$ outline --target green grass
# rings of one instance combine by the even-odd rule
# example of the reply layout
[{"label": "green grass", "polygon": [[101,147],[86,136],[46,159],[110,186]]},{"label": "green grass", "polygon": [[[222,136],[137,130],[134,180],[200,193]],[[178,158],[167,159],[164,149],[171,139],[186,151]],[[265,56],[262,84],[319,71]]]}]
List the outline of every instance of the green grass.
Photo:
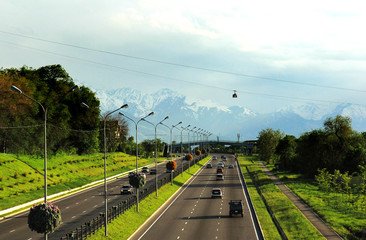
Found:
[{"label": "green grass", "polygon": [[173,185],[167,184],[159,189],[159,197],[156,197],[154,193],[150,195],[140,202],[139,207],[140,212],[138,214],[135,210],[135,206],[131,208],[114,220],[108,225],[108,235],[106,238],[104,235],[104,228],[100,229],[93,235],[87,238],[92,240],[107,239],[119,239],[121,240],[126,239],[132,235],[158,208],[162,205],[190,178],[211,158],[207,157],[198,163],[190,168],[190,170],[186,170],[182,176],[177,176],[174,180]]},{"label": "green grass", "polygon": [[280,240],[281,238],[280,234],[278,233],[277,229],[270,216],[267,210],[265,205],[257,191],[255,186],[250,176],[245,167],[246,166],[251,165],[251,160],[254,158],[246,156],[244,157],[239,157],[239,162],[244,176],[246,181],[247,186],[250,196],[258,217],[263,233],[264,237],[267,239],[276,240]]},{"label": "green grass", "polygon": [[[289,239],[324,239],[314,226],[307,220],[290,200],[281,191],[269,178],[262,170],[259,162],[255,161],[247,161],[243,164],[248,167],[249,171],[257,176],[255,180],[259,185],[259,187],[271,210],[288,238]],[[270,236],[268,239],[272,239]]]},{"label": "green grass", "polygon": [[[43,158],[37,158],[29,156],[18,156],[10,154],[0,154],[0,210],[2,210],[43,197]],[[87,184],[93,181],[103,179],[104,173],[103,162],[103,154],[93,154],[89,155],[66,155],[56,156],[49,159],[47,168],[48,174],[48,195],[67,190]],[[107,175],[110,176],[134,169],[136,157],[122,153],[112,153],[107,155]],[[152,163],[155,159],[139,159],[139,166]]]},{"label": "green grass", "polygon": [[355,239],[352,235],[356,235],[366,228],[366,217],[365,206],[356,195],[350,195],[331,192],[325,192],[318,188],[318,187],[314,180],[303,178],[300,174],[296,174],[287,172],[276,172],[277,175],[285,182],[287,186],[311,207],[315,212],[344,238],[347,239]]}]

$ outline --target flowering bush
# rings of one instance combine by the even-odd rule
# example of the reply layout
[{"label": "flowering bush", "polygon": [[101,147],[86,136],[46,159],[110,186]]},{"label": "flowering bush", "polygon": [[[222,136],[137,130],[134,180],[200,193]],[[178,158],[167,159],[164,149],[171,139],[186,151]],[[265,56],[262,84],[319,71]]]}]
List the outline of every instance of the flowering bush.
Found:
[{"label": "flowering bush", "polygon": [[174,161],[168,161],[166,165],[166,168],[171,171],[175,170],[177,166],[177,165],[176,161],[172,160]]},{"label": "flowering bush", "polygon": [[50,233],[54,231],[62,222],[61,216],[61,212],[59,208],[51,203],[47,202],[48,203],[44,203],[36,205],[31,208],[29,213],[28,216],[28,224],[29,228],[33,231],[35,231],[38,233]]},{"label": "flowering bush", "polygon": [[139,173],[137,174],[135,173],[129,176],[129,181],[130,185],[134,187],[135,188],[140,188],[144,186],[146,182],[146,175],[142,173],[143,174]]},{"label": "flowering bush", "polygon": [[193,157],[192,154],[188,154],[185,156],[185,160],[190,161],[194,158]]}]

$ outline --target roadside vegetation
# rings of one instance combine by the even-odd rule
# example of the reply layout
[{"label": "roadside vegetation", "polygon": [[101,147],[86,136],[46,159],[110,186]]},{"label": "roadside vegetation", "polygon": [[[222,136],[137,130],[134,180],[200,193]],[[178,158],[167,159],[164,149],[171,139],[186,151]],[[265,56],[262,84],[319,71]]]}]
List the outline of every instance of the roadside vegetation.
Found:
[{"label": "roadside vegetation", "polygon": [[180,188],[183,184],[200,170],[210,159],[210,157],[206,157],[196,164],[192,166],[184,172],[184,174],[176,177],[173,182],[173,185],[167,184],[163,186],[159,189],[159,195],[157,198],[155,194],[151,194],[139,203],[139,213],[136,212],[134,207],[132,207],[123,214],[108,224],[108,235],[106,238],[104,235],[104,228],[99,229],[96,233],[88,238],[92,240],[107,239],[128,239],[142,224]]},{"label": "roadside vegetation", "polygon": [[[18,156],[11,154],[0,154],[0,210],[1,210],[43,197],[43,158],[36,158],[28,156]],[[58,155],[49,159],[48,164],[48,195],[82,186],[91,182],[98,180],[103,179],[104,169],[103,154],[91,154],[89,155]],[[134,170],[136,157],[123,153],[112,153],[107,155],[107,173],[109,177],[123,172]],[[153,157],[148,159],[139,159],[139,166],[149,164],[155,162]],[[160,157],[159,161],[165,160]]]},{"label": "roadside vegetation", "polygon": [[[273,214],[274,217],[278,222],[288,239],[323,239],[322,235],[316,229],[287,197],[262,170],[260,162],[253,156],[250,161],[246,160],[243,164],[244,170],[248,169],[252,180],[258,187]],[[272,226],[269,230],[265,230],[270,234],[275,231]],[[268,212],[263,214],[267,216],[265,222],[271,222],[268,218]],[[269,239],[272,239],[270,235]],[[271,224],[273,227],[273,222]]]},{"label": "roadside vegetation", "polygon": [[283,182],[313,209],[316,213],[345,239],[366,239],[366,133],[358,133],[352,129],[351,120],[347,117],[337,116],[324,121],[324,128],[303,133],[299,138],[290,135],[286,135],[278,130],[266,129],[260,132],[258,142],[258,158],[280,177]]},{"label": "roadside vegetation", "polygon": [[282,239],[265,205],[256,189],[255,185],[249,174],[246,167],[252,166],[254,157],[248,156],[239,156],[239,163],[246,182],[249,193],[256,212],[265,238],[268,239],[278,240]]}]

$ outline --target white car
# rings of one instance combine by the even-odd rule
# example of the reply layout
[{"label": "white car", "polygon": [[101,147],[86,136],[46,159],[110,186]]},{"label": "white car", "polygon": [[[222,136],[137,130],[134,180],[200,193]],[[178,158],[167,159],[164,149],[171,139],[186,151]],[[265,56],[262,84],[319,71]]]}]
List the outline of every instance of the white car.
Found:
[{"label": "white car", "polygon": [[211,194],[211,198],[222,198],[223,196],[222,190],[219,188],[212,188]]},{"label": "white car", "polygon": [[222,173],[218,173],[216,176],[216,180],[221,181],[225,180],[224,179],[224,175]]}]

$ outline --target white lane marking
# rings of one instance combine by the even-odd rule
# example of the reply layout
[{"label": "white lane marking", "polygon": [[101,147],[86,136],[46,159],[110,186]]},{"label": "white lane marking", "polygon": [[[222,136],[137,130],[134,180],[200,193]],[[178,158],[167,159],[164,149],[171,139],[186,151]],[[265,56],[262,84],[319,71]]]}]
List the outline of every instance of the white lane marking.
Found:
[{"label": "white lane marking", "polygon": [[218,227],[217,230],[218,231],[219,231]]},{"label": "white lane marking", "polygon": [[77,202],[76,205],[79,205],[79,202]]},{"label": "white lane marking", "polygon": [[89,200],[87,199],[87,198],[83,200],[85,201]]},{"label": "white lane marking", "polygon": [[180,239],[180,236],[178,236],[177,239]]},{"label": "white lane marking", "polygon": [[184,228],[182,228],[182,231],[184,231]]},{"label": "white lane marking", "polygon": [[73,219],[77,216],[72,216],[72,220]]},{"label": "white lane marking", "polygon": [[84,210],[83,213],[86,213],[86,210]]},{"label": "white lane marking", "polygon": [[221,212],[220,210],[219,214],[223,213]]},{"label": "white lane marking", "polygon": [[30,239],[26,239],[28,240],[32,240],[32,238],[28,238]]},{"label": "white lane marking", "polygon": [[95,198],[94,194],[92,197],[93,198]]},{"label": "white lane marking", "polygon": [[[238,168],[236,168],[240,183],[241,183],[242,189],[243,194],[247,205],[249,208],[249,204],[244,190],[244,186],[241,176],[240,178],[240,173],[239,171],[240,163]],[[249,211],[250,216],[252,221],[251,220],[253,228],[256,236],[256,239],[259,240],[258,234],[254,224],[254,221],[251,211]],[[244,176],[243,177],[244,179]]]},{"label": "white lane marking", "polygon": [[185,224],[186,226],[188,222],[185,222]]},{"label": "white lane marking", "polygon": [[96,205],[92,208],[95,208],[99,205]]},{"label": "white lane marking", "polygon": [[69,207],[69,206],[65,208],[67,209],[71,208]]},{"label": "white lane marking", "polygon": [[11,233],[15,232],[15,229],[14,229],[10,231],[8,232]]},{"label": "white lane marking", "polygon": [[196,205],[195,203],[194,207],[198,206]]},{"label": "white lane marking", "polygon": [[192,214],[194,212],[191,211],[190,213]]},{"label": "white lane marking", "polygon": [[[138,239],[138,240],[144,237],[144,236],[153,226],[162,216],[180,196],[197,177],[204,169],[203,166],[193,177],[185,187],[173,200],[166,208],[157,218],[149,227]],[[190,217],[187,218],[190,219]]]},{"label": "white lane marking", "polygon": [[215,239],[218,239],[217,235],[216,237],[215,235]]}]

